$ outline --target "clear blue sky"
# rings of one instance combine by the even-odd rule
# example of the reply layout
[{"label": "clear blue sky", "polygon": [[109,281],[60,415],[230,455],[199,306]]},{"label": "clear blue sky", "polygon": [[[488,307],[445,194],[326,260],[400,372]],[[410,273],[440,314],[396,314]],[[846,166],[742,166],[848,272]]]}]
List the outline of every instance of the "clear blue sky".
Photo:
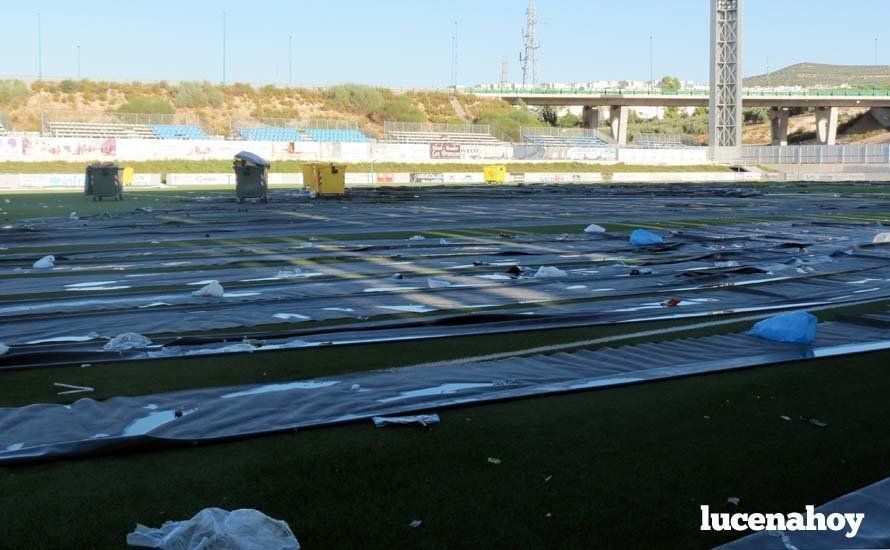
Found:
[{"label": "clear blue sky", "polygon": [[[43,72],[45,76],[76,76],[76,43],[81,45],[82,75],[86,78],[116,78],[154,80],[220,80],[222,70],[222,11],[228,12],[228,80],[257,83],[288,82],[288,34],[294,35],[294,84],[326,84],[346,81],[393,86],[433,87],[450,84],[450,49],[455,20],[459,23],[458,81],[467,84],[498,81],[502,57],[509,59],[511,80],[519,78],[518,55],[527,0],[288,0],[260,0],[245,3],[226,0],[39,0],[13,3],[9,0],[2,7],[4,21],[0,35],[0,76],[37,74],[37,13],[41,12],[43,31]],[[572,0],[539,0],[540,81],[647,80],[649,71],[649,35],[655,36],[655,72],[703,82],[707,80],[708,34],[708,0],[644,0],[628,1]],[[746,0],[745,74],[763,73],[768,59],[772,69],[803,61],[843,64],[873,64],[875,36],[879,38],[879,63],[890,64],[890,0]]]}]

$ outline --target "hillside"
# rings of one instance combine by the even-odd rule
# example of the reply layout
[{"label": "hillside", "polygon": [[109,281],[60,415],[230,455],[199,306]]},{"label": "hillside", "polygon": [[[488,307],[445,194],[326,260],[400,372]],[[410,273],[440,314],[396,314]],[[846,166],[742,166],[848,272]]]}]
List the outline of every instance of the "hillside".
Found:
[{"label": "hillside", "polygon": [[108,110],[137,113],[168,114],[197,114],[208,131],[215,134],[228,134],[231,118],[261,117],[308,120],[321,118],[356,121],[364,130],[373,135],[382,135],[384,121],[466,123],[482,119],[489,121],[508,116],[513,110],[506,102],[469,95],[419,91],[397,94],[385,89],[350,84],[332,87],[324,90],[301,88],[255,87],[245,84],[223,86],[202,82],[186,82],[176,86],[165,83],[114,83],[85,81],[40,82],[29,86],[19,81],[0,80],[0,111],[7,114],[15,129],[21,131],[40,131],[42,112],[58,112],[63,117],[69,113],[73,116]]},{"label": "hillside", "polygon": [[807,87],[825,86],[823,87],[845,87],[869,89],[876,85],[882,89],[890,89],[890,66],[873,66],[833,65],[810,63],[801,63],[765,74],[746,78],[744,82],[745,86],[756,87],[800,86]]}]

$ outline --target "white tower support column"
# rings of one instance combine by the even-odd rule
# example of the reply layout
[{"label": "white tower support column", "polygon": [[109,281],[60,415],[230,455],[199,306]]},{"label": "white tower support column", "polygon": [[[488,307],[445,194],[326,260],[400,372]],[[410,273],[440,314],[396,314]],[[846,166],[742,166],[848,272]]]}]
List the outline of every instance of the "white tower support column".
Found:
[{"label": "white tower support column", "polygon": [[788,130],[790,113],[788,108],[769,108],[768,115],[771,125],[772,146],[788,146]]},{"label": "white tower support column", "polygon": [[612,137],[617,143],[617,144],[622,146],[627,144],[629,107],[625,106],[612,106],[610,109],[610,121]]},{"label": "white tower support column", "polygon": [[734,159],[740,157],[742,141],[742,70],[743,0],[711,0],[710,124],[710,143],[712,158]]},{"label": "white tower support column", "polygon": [[820,107],[815,109],[816,121],[816,125],[817,141],[819,145],[835,145],[837,136],[838,126],[838,119],[839,109],[836,107]]}]

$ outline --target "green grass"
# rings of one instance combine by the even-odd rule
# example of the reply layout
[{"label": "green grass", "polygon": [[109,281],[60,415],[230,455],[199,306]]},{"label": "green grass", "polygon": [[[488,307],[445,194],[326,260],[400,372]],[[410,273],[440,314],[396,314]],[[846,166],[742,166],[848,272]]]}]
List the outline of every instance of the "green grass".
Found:
[{"label": "green grass", "polygon": [[[597,164],[578,162],[551,162],[527,163],[505,163],[509,171],[515,173],[535,173],[558,172],[605,173],[630,172],[640,173],[681,172],[724,172],[731,171],[729,167],[718,165],[664,166],[649,165]],[[133,167],[137,173],[227,173],[232,172],[232,162],[228,160],[205,160],[199,161],[167,160],[165,161],[127,162],[121,164]],[[482,163],[388,163],[356,163],[349,166],[350,172],[365,173],[373,170],[379,173],[397,173],[416,172],[431,173],[454,172],[481,172]],[[0,162],[0,173],[28,174],[43,173],[83,173],[88,163],[52,161],[53,162]],[[281,173],[300,172],[302,164],[298,161],[274,161],[272,167],[272,171]]]},{"label": "green grass", "polygon": [[[886,395],[890,388],[889,353],[838,360],[827,360],[440,412],[443,423],[431,429],[374,429],[368,422],[225,444],[5,469],[0,469],[0,505],[4,511],[4,543],[16,548],[122,548],[125,535],[138,521],[155,527],[167,520],[188,518],[204,507],[252,507],[289,522],[306,548],[707,548],[731,538],[698,532],[700,504],[728,511],[727,497],[739,497],[741,512],[791,511],[822,503],[887,476]],[[796,420],[801,416],[818,418],[829,424],[823,429]],[[414,518],[425,522],[416,530],[407,526]],[[500,466],[487,463],[489,456],[502,460]]]}]

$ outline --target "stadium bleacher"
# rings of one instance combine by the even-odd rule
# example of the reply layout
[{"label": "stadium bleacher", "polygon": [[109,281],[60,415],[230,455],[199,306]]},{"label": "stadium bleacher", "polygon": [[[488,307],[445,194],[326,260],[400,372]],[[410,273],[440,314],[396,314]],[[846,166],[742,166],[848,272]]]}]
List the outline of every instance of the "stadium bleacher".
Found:
[{"label": "stadium bleacher", "polygon": [[635,145],[641,148],[657,149],[678,148],[683,148],[694,147],[695,143],[690,136],[674,134],[661,134],[648,133],[644,134],[639,134],[635,135],[633,141]]},{"label": "stadium bleacher", "polygon": [[367,137],[358,130],[320,129],[310,129],[305,131],[313,141],[323,142],[362,143],[369,141]]},{"label": "stadium bleacher", "polygon": [[352,143],[364,143],[369,141],[368,137],[356,129],[322,129],[295,127],[265,126],[235,126],[235,133],[238,137],[250,141],[287,141],[298,142],[302,141]]},{"label": "stadium bleacher", "polygon": [[386,122],[384,126],[385,139],[390,142],[406,144],[444,144],[467,145],[501,145],[512,140],[496,129],[486,125],[422,123],[408,123]]},{"label": "stadium bleacher", "polygon": [[142,124],[129,124],[109,122],[75,122],[47,121],[44,125],[44,135],[51,137],[96,138],[106,138],[110,137],[121,138],[137,138],[154,139],[158,137],[150,125]]},{"label": "stadium bleacher", "polygon": [[607,145],[605,141],[595,136],[557,136],[545,135],[523,134],[525,140],[536,145],[552,147],[601,147]]},{"label": "stadium bleacher", "polygon": [[156,124],[151,126],[159,139],[165,139],[203,140],[208,138],[205,132],[198,125],[172,124]]}]

